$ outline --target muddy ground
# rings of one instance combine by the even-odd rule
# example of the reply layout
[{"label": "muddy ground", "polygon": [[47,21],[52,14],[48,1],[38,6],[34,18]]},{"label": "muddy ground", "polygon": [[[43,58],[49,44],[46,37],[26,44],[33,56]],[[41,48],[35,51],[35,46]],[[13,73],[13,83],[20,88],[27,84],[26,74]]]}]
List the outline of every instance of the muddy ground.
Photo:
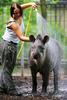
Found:
[{"label": "muddy ground", "polygon": [[59,79],[59,93],[56,95],[52,95],[53,89],[53,78],[50,78],[49,82],[48,91],[48,95],[42,95],[41,92],[42,81],[41,77],[37,77],[38,80],[37,81],[38,86],[37,87],[37,93],[38,94],[34,95],[31,93],[32,88],[32,84],[31,77],[24,77],[24,78],[17,76],[13,77],[13,78],[17,88],[18,92],[21,92],[22,94],[22,96],[13,96],[2,94],[0,94],[0,100],[67,100],[67,79],[65,76],[63,79]]}]

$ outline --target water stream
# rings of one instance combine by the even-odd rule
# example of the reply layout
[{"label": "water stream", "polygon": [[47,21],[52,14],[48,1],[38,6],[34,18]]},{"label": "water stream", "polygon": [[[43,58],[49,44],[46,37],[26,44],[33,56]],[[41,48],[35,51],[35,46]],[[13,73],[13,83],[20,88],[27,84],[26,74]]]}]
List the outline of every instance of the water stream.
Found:
[{"label": "water stream", "polygon": [[[42,15],[40,14],[36,8],[36,19],[37,19],[37,34],[41,34],[42,37],[44,37],[44,35],[48,34],[49,36],[53,38],[56,39],[58,37],[56,33],[57,33],[57,30],[55,30],[52,27],[49,22],[47,22],[47,20],[45,18],[42,17]],[[67,75],[67,60],[64,60],[62,59],[62,61],[61,61],[60,72],[63,78],[63,75]],[[62,44],[60,44],[63,50]],[[53,37],[52,36],[53,36]],[[59,42],[59,41],[58,41]],[[63,58],[63,57],[62,57]]]}]

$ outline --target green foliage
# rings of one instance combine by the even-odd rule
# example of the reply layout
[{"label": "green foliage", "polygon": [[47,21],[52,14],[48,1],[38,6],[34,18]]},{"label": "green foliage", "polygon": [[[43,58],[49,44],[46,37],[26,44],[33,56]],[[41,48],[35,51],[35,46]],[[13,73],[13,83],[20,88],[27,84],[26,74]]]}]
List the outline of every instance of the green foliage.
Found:
[{"label": "green foliage", "polygon": [[52,22],[51,24],[54,35],[54,37],[56,33],[56,39],[60,41],[63,45],[67,45],[67,38],[66,34],[64,30],[58,23]]},{"label": "green foliage", "polygon": [[0,5],[4,6],[5,5],[9,4],[13,1],[11,0],[0,0]]},{"label": "green foliage", "polygon": [[0,10],[0,39],[1,39],[5,29],[6,23],[9,18],[9,6],[5,7],[2,7],[1,5]]},{"label": "green foliage", "polygon": [[53,4],[56,4],[60,2],[60,0],[46,0]]}]

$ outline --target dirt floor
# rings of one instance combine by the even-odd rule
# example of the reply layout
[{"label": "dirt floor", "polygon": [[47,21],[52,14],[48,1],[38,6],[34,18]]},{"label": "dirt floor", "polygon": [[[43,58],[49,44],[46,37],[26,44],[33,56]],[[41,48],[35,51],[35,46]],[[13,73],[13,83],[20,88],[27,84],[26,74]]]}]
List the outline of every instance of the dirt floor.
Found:
[{"label": "dirt floor", "polygon": [[38,94],[34,95],[31,93],[32,87],[32,83],[30,75],[29,77],[24,76],[26,77],[23,78],[19,76],[13,76],[14,81],[16,85],[18,91],[22,93],[22,96],[11,96],[3,94],[0,94],[0,100],[67,100],[67,79],[65,76],[64,78],[59,80],[59,93],[57,95],[53,95],[51,94],[53,90],[53,79],[52,77],[49,81],[48,91],[48,95],[42,95],[41,92],[42,81],[41,77],[37,77],[37,85],[38,83],[37,89],[37,93]]}]

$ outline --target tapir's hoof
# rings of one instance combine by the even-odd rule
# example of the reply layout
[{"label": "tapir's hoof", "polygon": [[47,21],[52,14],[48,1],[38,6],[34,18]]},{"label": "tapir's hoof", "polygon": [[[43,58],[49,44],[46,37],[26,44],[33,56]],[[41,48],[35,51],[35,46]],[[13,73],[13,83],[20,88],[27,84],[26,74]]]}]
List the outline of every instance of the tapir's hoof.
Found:
[{"label": "tapir's hoof", "polygon": [[57,95],[59,92],[59,90],[55,90],[53,93],[53,95]]},{"label": "tapir's hoof", "polygon": [[47,92],[43,92],[42,91],[41,96],[48,96],[48,93]]},{"label": "tapir's hoof", "polygon": [[36,96],[37,95],[37,91],[32,91],[32,95]]}]

